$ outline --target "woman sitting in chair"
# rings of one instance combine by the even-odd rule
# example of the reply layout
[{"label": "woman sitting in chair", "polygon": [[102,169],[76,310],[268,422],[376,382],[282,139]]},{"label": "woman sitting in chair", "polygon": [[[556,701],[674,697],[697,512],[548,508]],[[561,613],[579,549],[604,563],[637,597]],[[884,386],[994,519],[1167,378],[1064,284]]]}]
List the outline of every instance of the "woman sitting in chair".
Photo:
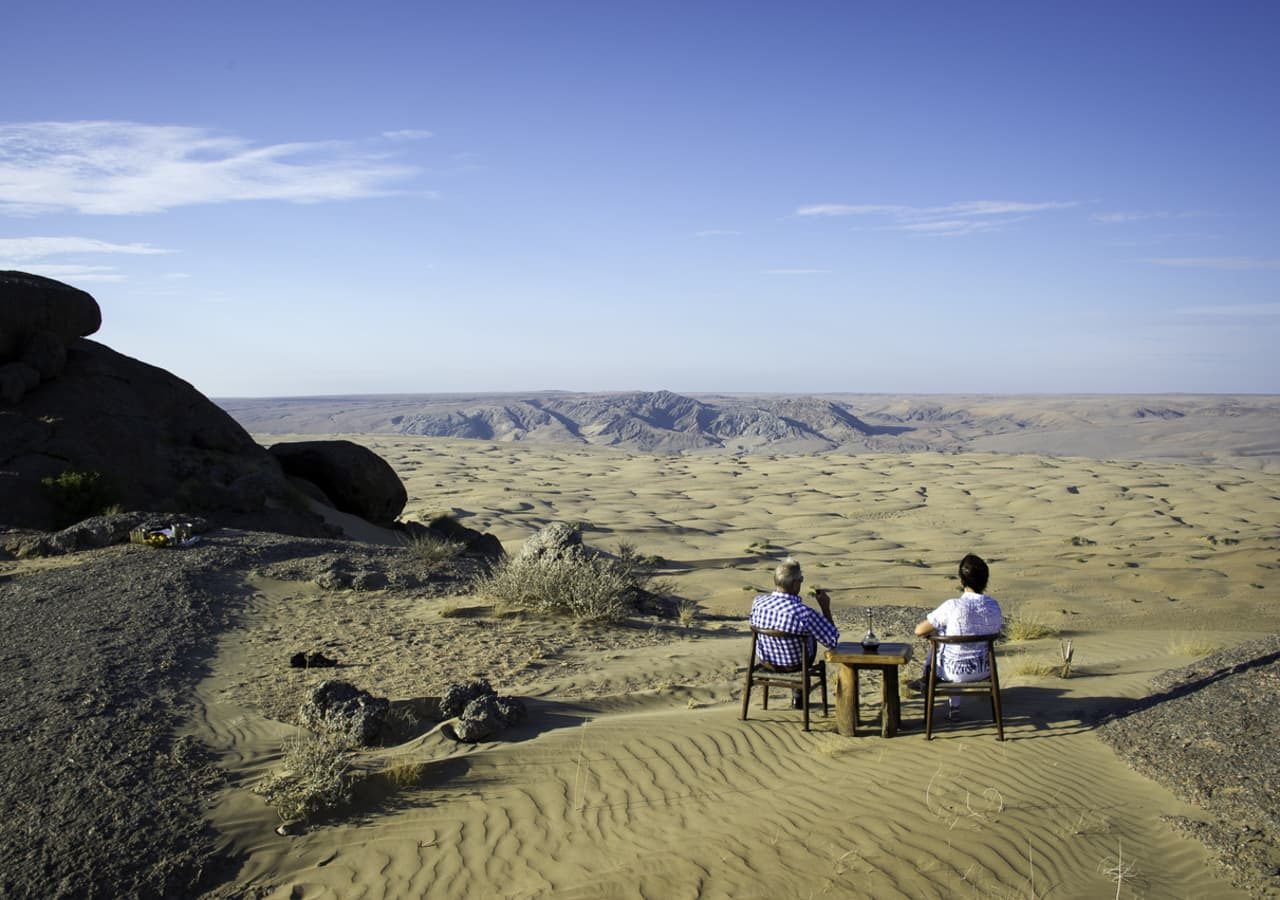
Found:
[{"label": "woman sitting in chair", "polygon": [[[978,556],[968,553],[959,564],[959,575],[963,592],[960,597],[948,599],[916,626],[915,635],[925,638],[935,633],[944,636],[995,634],[1001,631],[1003,623],[1001,608],[995,599],[985,594],[989,573],[987,564]],[[927,656],[924,665],[924,677],[908,685],[918,692],[928,680],[930,666],[936,663],[938,680],[957,682],[982,681],[990,676],[986,645],[978,643],[953,645],[945,648],[936,662]]]}]

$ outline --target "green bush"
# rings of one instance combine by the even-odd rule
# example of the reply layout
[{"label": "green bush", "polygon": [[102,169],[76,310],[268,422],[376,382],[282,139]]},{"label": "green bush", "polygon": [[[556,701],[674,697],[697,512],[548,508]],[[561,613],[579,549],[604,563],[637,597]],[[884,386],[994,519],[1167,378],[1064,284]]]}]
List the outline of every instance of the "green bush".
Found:
[{"label": "green bush", "polygon": [[56,476],[49,476],[41,480],[41,489],[54,508],[55,523],[58,528],[63,528],[99,514],[118,503],[118,493],[102,473],[67,470]]}]

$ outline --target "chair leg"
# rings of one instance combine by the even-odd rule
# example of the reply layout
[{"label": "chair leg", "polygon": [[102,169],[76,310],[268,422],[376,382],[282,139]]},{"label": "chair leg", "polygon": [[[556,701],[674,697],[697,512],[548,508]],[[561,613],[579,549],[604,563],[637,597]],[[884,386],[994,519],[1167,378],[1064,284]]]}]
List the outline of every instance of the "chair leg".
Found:
[{"label": "chair leg", "polygon": [[931,667],[926,692],[925,727],[925,734],[926,740],[932,740],[932,729],[935,693],[935,673],[933,667]]},{"label": "chair leg", "polygon": [[741,719],[745,721],[748,717],[749,702],[753,684],[750,670],[746,673],[743,693],[743,697]]},{"label": "chair leg", "polygon": [[823,708],[823,714],[825,718],[829,716],[828,708],[827,677],[827,670],[824,662],[823,667],[820,673],[821,679],[821,692]]},{"label": "chair leg", "polygon": [[992,692],[991,697],[994,717],[996,722],[999,740],[1004,741],[1002,714],[998,674],[993,653],[991,660],[991,680]]},{"label": "chair leg", "polygon": [[762,710],[768,710],[769,688],[769,684],[762,684]]}]

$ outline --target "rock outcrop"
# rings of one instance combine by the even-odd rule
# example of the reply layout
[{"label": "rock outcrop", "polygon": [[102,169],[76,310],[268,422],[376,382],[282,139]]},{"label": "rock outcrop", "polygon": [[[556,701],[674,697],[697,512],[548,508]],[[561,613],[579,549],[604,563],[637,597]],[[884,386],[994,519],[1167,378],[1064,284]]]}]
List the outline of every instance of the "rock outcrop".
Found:
[{"label": "rock outcrop", "polygon": [[393,468],[374,452],[358,444],[343,440],[325,440],[321,441],[285,442],[272,445],[269,450],[287,474],[310,482],[322,491],[336,509],[359,516],[375,523],[391,523],[402,512],[407,501],[407,491]]},{"label": "rock outcrop", "polygon": [[[131,358],[84,337],[97,331],[103,319],[97,302],[88,293],[50,279],[18,272],[0,272],[0,528],[57,530],[115,507],[125,510],[157,510],[167,515],[204,516],[216,524],[310,536],[330,536],[335,531],[309,509],[307,499],[272,454],[260,446],[234,419],[188,383],[166,371]],[[322,464],[307,475],[337,507],[376,522],[390,522],[402,511],[407,493],[392,468],[369,450],[347,442],[319,442]],[[55,549],[81,541],[81,537],[67,536],[49,545]]]}]

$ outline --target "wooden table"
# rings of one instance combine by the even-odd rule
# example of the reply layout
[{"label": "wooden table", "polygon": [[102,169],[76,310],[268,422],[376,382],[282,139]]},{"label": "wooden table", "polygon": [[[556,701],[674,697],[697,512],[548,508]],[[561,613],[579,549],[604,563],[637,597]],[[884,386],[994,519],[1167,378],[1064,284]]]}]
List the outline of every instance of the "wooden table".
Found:
[{"label": "wooden table", "polygon": [[865,651],[859,643],[840,642],[835,650],[826,650],[825,658],[829,665],[839,665],[836,689],[837,698],[836,728],[841,735],[851,736],[855,734],[858,716],[858,682],[860,669],[879,670],[882,674],[883,695],[881,713],[881,733],[883,737],[893,737],[901,725],[898,670],[912,658],[912,645],[902,643],[883,643],[874,651]]}]

